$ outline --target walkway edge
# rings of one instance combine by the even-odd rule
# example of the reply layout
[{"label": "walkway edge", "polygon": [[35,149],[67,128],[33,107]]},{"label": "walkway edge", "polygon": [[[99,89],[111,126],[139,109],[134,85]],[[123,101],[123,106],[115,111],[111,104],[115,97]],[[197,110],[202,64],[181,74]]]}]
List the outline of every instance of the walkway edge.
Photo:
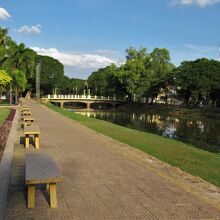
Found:
[{"label": "walkway edge", "polygon": [[14,145],[16,141],[17,136],[18,116],[18,109],[16,109],[16,113],[13,120],[11,128],[6,145],[0,164],[0,181],[1,185],[0,190],[0,220],[3,220],[4,218],[5,211],[7,202],[7,197],[9,184],[10,178],[10,172],[11,168],[12,160],[14,149]]}]

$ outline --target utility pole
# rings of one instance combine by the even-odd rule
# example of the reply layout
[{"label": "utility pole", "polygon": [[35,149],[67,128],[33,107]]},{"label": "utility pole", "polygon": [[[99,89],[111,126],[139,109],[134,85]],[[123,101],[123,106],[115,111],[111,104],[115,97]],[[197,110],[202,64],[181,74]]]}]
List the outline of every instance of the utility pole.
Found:
[{"label": "utility pole", "polygon": [[41,62],[37,63],[36,70],[36,99],[39,100],[40,98],[40,77],[41,67],[41,63],[39,63]]}]

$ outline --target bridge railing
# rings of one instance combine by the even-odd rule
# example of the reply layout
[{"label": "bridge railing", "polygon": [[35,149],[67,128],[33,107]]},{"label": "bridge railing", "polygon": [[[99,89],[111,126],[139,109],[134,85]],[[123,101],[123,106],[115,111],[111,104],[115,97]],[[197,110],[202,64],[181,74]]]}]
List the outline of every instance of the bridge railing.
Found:
[{"label": "bridge railing", "polygon": [[67,95],[50,95],[50,94],[43,98],[50,99],[76,99],[83,100],[81,99],[92,100],[101,100],[116,101],[126,101],[122,99],[117,99],[116,97],[112,97],[108,96],[107,97],[103,96],[99,96],[83,95],[69,95],[71,94]]}]

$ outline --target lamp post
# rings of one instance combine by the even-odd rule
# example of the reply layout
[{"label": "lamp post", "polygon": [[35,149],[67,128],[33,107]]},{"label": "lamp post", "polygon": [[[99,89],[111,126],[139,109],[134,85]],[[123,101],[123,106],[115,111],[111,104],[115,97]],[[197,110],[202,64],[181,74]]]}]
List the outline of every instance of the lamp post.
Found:
[{"label": "lamp post", "polygon": [[40,78],[41,66],[41,62],[38,62],[36,66],[36,99],[39,100],[40,98]]},{"label": "lamp post", "polygon": [[87,95],[90,95],[90,89],[88,87],[88,83],[87,82],[83,85],[86,86],[86,90],[84,86],[84,97],[87,93]]}]

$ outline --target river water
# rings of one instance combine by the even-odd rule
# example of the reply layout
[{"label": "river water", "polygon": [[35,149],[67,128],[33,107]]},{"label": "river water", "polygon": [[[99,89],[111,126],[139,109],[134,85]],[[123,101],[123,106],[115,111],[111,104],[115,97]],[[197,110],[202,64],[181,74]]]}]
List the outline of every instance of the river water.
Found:
[{"label": "river water", "polygon": [[131,128],[149,132],[161,135],[170,138],[176,139],[192,145],[196,147],[204,149],[213,152],[220,153],[220,120],[211,119],[202,117],[194,120],[186,119],[176,116],[168,115],[160,113],[154,112],[137,113],[121,112],[101,112],[77,112],[86,116],[108,121],[120,125]]}]

